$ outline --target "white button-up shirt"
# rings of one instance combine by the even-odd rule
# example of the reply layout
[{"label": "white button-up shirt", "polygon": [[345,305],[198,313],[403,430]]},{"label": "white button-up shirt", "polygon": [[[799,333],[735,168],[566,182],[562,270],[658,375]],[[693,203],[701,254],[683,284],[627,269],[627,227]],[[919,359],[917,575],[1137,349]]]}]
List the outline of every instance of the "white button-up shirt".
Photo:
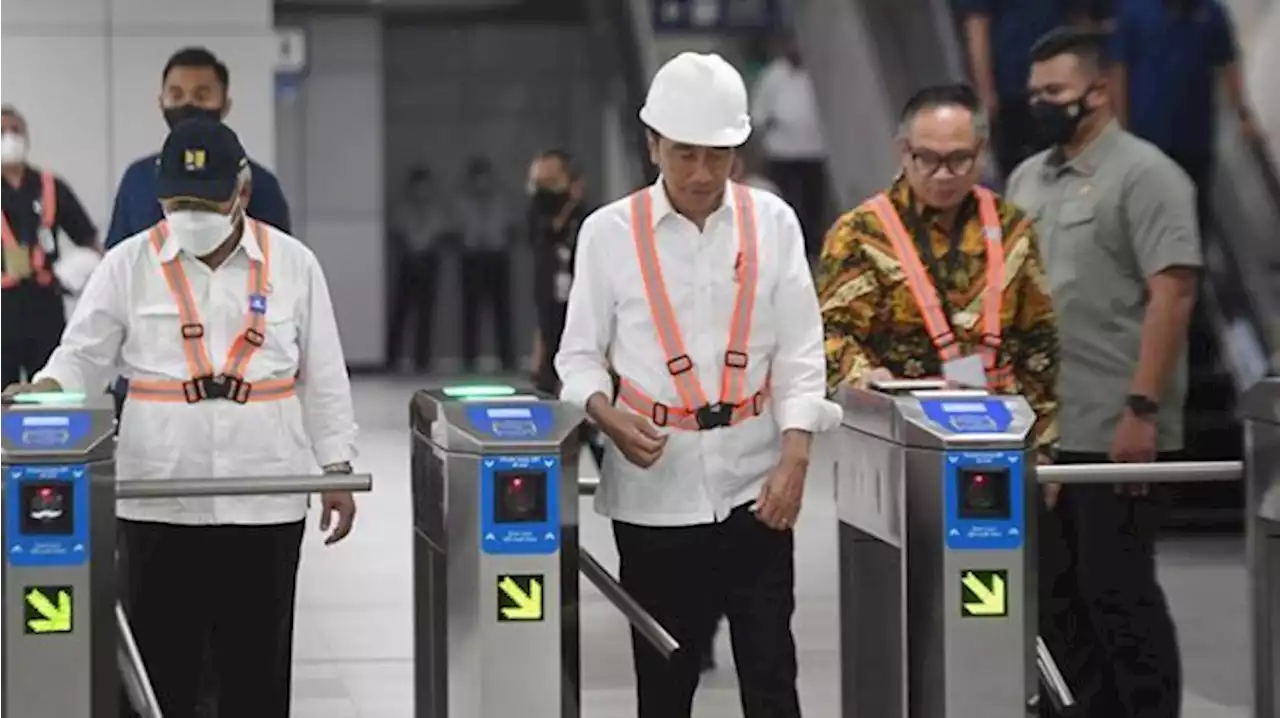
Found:
[{"label": "white button-up shirt", "polygon": [[763,142],[765,152],[769,158],[781,160],[808,160],[821,159],[826,156],[825,141],[813,83],[807,69],[793,65],[781,58],[772,62],[763,70],[754,90],[751,115],[765,128]]},{"label": "white button-up shirt", "polygon": [[[298,240],[264,224],[270,235],[270,274],[268,278],[265,339],[245,370],[247,382],[298,376],[297,395],[281,400],[239,404],[223,399],[191,404],[127,399],[121,420],[117,451],[117,475],[133,479],[299,475],[354,458],[356,432],[349,379],[325,277],[315,255]],[[56,351],[35,379],[52,378],[67,391],[98,392],[118,373],[131,380],[188,381],[192,374],[185,358],[177,304],[162,272],[161,262],[178,257],[191,288],[210,360],[220,373],[230,346],[244,332],[250,299],[247,281],[251,258],[261,260],[263,253],[252,231],[245,231],[234,253],[215,270],[181,251],[171,237],[156,254],[145,232],[129,238],[107,253],[87,284]],[[237,497],[119,500],[117,515],[125,519],[182,524],[271,524],[302,520],[307,512],[306,496]]]},{"label": "white button-up shirt", "polygon": [[[756,213],[759,275],[748,348],[747,392],[755,393],[770,376],[771,400],[762,415],[732,427],[706,431],[671,431],[661,458],[647,470],[630,463],[613,445],[607,447],[595,501],[598,512],[617,520],[644,525],[688,525],[723,520],[732,509],[756,498],[767,475],[780,459],[781,432],[792,428],[814,433],[833,429],[841,419],[840,407],[826,399],[822,320],[796,214],[783,200],[768,192],[750,189]],[[656,334],[632,235],[630,200],[625,198],[597,210],[582,223],[565,328],[554,366],[563,381],[562,400],[583,406],[595,393],[613,394],[609,366],[655,400],[671,406],[683,406],[667,366],[668,359]],[[708,218],[703,231],[673,209],[660,180],[651,188],[655,241],[664,281],[685,346],[706,397],[717,401],[738,285],[734,271],[739,251],[732,190],[725,190],[725,203]]]}]

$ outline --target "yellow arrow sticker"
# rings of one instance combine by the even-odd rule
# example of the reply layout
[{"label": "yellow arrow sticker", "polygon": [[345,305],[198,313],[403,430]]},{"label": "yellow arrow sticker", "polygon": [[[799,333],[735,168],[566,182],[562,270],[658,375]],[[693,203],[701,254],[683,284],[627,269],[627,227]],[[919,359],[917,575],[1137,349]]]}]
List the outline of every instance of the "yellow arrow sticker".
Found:
[{"label": "yellow arrow sticker", "polygon": [[499,576],[498,585],[498,618],[499,622],[518,621],[542,621],[544,616],[543,591],[544,575],[509,575]]},{"label": "yellow arrow sticker", "polygon": [[73,609],[73,589],[69,586],[26,586],[24,590],[24,633],[32,634],[70,633],[72,629]]},{"label": "yellow arrow sticker", "polygon": [[961,613],[963,617],[1008,617],[1008,607],[1007,572],[1003,570],[967,570],[961,572],[961,593],[962,609]]}]

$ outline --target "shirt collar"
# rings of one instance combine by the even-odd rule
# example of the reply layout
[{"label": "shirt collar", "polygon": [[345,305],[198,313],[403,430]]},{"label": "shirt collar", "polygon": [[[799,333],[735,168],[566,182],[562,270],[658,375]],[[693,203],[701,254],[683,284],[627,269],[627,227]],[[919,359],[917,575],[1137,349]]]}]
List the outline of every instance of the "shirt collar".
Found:
[{"label": "shirt collar", "polygon": [[[247,257],[252,261],[261,262],[264,256],[257,237],[258,232],[265,231],[255,219],[247,218],[242,226],[241,235],[236,247],[243,249]],[[165,239],[158,256],[162,263],[168,262],[176,258],[180,248],[166,228],[165,233]]]},{"label": "shirt collar", "polygon": [[1118,120],[1112,119],[1097,137],[1077,155],[1070,159],[1065,158],[1060,147],[1052,149],[1045,165],[1046,174],[1055,177],[1068,170],[1087,176],[1093,175],[1101,166],[1105,159],[1111,152],[1121,132]]},{"label": "shirt collar", "polygon": [[[655,227],[667,216],[678,214],[671,202],[665,188],[663,177],[661,175],[649,189],[652,202],[652,221]],[[728,211],[731,217],[736,207],[731,181],[726,181],[723,194],[723,200],[721,206],[711,213],[711,218]]]}]

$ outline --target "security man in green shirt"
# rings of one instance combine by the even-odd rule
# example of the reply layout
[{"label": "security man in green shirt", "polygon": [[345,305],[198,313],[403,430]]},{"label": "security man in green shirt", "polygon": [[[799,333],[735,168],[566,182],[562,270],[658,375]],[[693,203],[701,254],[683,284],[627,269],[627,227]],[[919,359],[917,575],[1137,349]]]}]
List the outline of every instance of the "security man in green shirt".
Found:
[{"label": "security man in green shirt", "polygon": [[[1061,437],[1056,460],[1062,463],[1153,462],[1182,449],[1182,417],[1187,388],[1187,338],[1202,263],[1193,185],[1181,169],[1152,145],[1121,129],[1108,101],[1103,37],[1080,30],[1060,29],[1042,38],[1033,51],[1029,86],[1032,117],[1052,148],[1025,161],[1011,176],[1006,196],[1035,217],[1061,337],[1059,387]],[[1156,577],[1154,544],[1163,509],[1157,486],[1072,485],[1051,492],[1053,507],[1045,510],[1041,526],[1041,630],[1086,715],[1093,718],[1178,718],[1182,685],[1178,643],[1166,599]]]}]

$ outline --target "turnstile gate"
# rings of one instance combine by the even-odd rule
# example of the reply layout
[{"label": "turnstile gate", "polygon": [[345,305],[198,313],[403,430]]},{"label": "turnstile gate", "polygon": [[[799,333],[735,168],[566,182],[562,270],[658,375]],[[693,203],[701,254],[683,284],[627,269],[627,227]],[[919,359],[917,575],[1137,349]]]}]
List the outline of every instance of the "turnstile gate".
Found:
[{"label": "turnstile gate", "polygon": [[1256,718],[1280,718],[1280,377],[1270,377],[1262,380],[1245,394],[1242,406],[1245,422],[1245,460],[1246,523],[1252,621],[1253,713]]},{"label": "turnstile gate", "polygon": [[118,698],[117,651],[119,646],[115,601],[93,600],[95,596],[115,596],[115,528],[114,409],[108,397],[86,401],[82,395],[34,395],[6,408],[2,416],[4,516],[3,527],[5,558],[4,564],[3,713],[30,718],[68,718],[115,715]]},{"label": "turnstile gate", "polygon": [[874,389],[847,388],[843,392],[844,420],[837,446],[836,495],[839,531],[842,681],[842,705],[845,718],[1022,718],[1037,684],[1037,610],[1034,591],[1036,491],[1034,472],[1025,468],[1034,459],[1024,447],[1036,415],[1022,397],[989,396],[985,391],[946,391],[937,383],[901,381],[878,384]]},{"label": "turnstile gate", "polygon": [[470,389],[419,391],[411,402],[415,594],[415,715],[419,718],[507,718],[511,716],[577,716],[578,653],[577,434],[585,414],[566,405],[511,391]]},{"label": "turnstile gate", "polygon": [[115,572],[116,498],[174,498],[197,496],[296,494],[329,491],[370,491],[373,479],[367,474],[159,479],[119,479],[115,474],[114,408],[109,400],[62,393],[7,397],[0,418],[0,438],[3,442],[3,528],[5,559],[3,563],[3,714],[27,718],[101,718],[118,715],[120,687],[141,718],[164,718],[124,611],[116,597]]},{"label": "turnstile gate", "polygon": [[569,718],[580,716],[579,572],[594,584],[644,639],[669,658],[680,648],[667,631],[645,612],[578,542],[579,430],[586,416],[581,410],[507,386],[449,388],[419,391],[411,402],[415,594],[415,715],[419,718],[508,718],[512,715]]}]

